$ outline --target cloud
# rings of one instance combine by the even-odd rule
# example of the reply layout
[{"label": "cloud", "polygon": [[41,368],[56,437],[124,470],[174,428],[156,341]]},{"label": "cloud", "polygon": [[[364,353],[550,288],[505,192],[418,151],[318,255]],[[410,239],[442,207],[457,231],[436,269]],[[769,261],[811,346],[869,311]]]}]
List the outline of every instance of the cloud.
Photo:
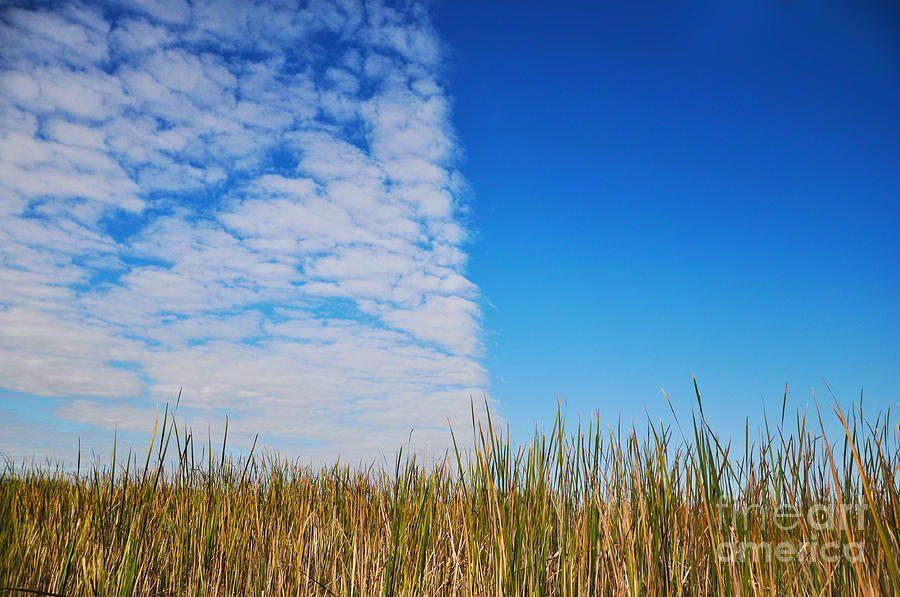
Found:
[{"label": "cloud", "polygon": [[425,9],[357,1],[312,1],[303,7],[274,2],[164,2],[133,0],[113,7],[83,2],[2,7],[0,34],[6,41],[0,63],[0,378],[6,401],[35,400],[44,418],[6,429],[51,429],[60,422],[103,429],[150,430],[157,406],[184,388],[180,413],[203,428],[229,414],[236,434],[260,434],[270,446],[317,458],[371,458],[404,442],[411,428],[428,429],[418,441],[435,449],[447,448],[446,421],[465,425],[471,396],[480,397],[485,387],[477,287],[466,278],[465,230],[460,220],[462,178],[455,169],[461,152],[450,121],[450,102],[441,75],[442,49]]}]

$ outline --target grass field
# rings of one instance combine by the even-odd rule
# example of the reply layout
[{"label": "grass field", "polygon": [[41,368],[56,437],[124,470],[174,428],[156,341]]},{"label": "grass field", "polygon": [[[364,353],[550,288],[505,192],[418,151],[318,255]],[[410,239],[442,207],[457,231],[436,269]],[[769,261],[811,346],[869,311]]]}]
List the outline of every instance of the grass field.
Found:
[{"label": "grass field", "polygon": [[[439,463],[424,465],[402,451],[395,464],[363,470],[342,466],[314,470],[269,455],[237,460],[212,455],[226,452],[203,441],[202,459],[193,437],[164,415],[160,420],[146,458],[133,459],[117,473],[97,466],[79,474],[6,465],[0,488],[0,583],[10,594],[111,595],[828,595],[900,595],[899,428],[889,411],[863,418],[860,406],[847,413],[831,407],[781,416],[759,436],[726,443],[708,427],[700,408],[671,427],[611,428],[596,417],[568,428],[562,419],[518,449],[488,420],[473,422],[474,439]],[[838,417],[842,435],[824,439],[824,417]]]}]

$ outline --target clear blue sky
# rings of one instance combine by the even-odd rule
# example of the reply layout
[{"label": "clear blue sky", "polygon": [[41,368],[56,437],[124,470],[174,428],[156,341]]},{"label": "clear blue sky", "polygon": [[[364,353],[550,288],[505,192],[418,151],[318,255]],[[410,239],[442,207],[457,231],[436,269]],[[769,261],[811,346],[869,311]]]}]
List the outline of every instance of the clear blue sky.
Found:
[{"label": "clear blue sky", "polygon": [[900,387],[900,43],[900,8],[893,2],[762,1],[758,2],[476,2],[460,0],[439,5],[436,27],[456,50],[450,85],[455,101],[454,122],[468,158],[462,169],[472,185],[472,222],[478,236],[470,251],[470,275],[491,305],[485,309],[491,391],[515,427],[546,419],[558,394],[575,414],[595,409],[641,419],[645,405],[654,414],[664,413],[663,386],[679,407],[690,405],[692,372],[697,375],[710,413],[730,430],[742,429],[744,416],[761,414],[761,395],[779,410],[785,381],[794,405],[810,402],[812,386],[821,397],[824,377],[845,404],[864,388],[869,405],[897,401]]},{"label": "clear blue sky", "polygon": [[102,454],[114,436],[143,443],[158,412],[181,391],[180,421],[219,435],[227,415],[234,446],[248,446],[259,431],[261,446],[312,459],[373,459],[405,442],[439,452],[451,445],[446,423],[468,425],[470,396],[488,395],[521,439],[536,421],[549,425],[559,396],[572,416],[599,409],[607,422],[665,416],[664,387],[681,413],[692,403],[691,373],[700,380],[706,413],[723,433],[742,432],[745,417],[779,410],[786,381],[793,406],[807,404],[824,377],[846,405],[864,389],[870,405],[897,399],[900,386],[900,275],[897,226],[900,221],[900,9],[891,1],[619,2],[567,3],[448,1],[423,4],[352,0],[287,3],[270,0],[74,0],[0,5],[0,413],[0,454],[71,459],[78,441]]}]

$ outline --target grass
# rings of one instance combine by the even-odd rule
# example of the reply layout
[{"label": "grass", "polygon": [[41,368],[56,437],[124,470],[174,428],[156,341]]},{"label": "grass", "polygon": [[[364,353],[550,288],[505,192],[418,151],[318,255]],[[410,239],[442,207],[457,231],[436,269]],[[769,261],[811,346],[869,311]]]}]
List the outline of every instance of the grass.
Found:
[{"label": "grass", "polygon": [[341,465],[314,470],[269,454],[234,461],[207,442],[198,460],[193,436],[164,414],[145,459],[130,457],[119,471],[94,465],[86,474],[7,465],[0,481],[0,584],[10,594],[142,596],[163,595],[632,595],[899,595],[900,519],[900,427],[890,422],[890,410],[867,420],[858,404],[848,413],[832,408],[844,434],[826,440],[820,410],[784,417],[754,441],[748,430],[741,445],[723,442],[705,421],[698,389],[699,413],[673,425],[609,429],[595,416],[571,429],[559,415],[548,433],[537,432],[529,444],[515,448],[489,417],[472,423],[475,443],[430,466],[400,452],[394,465],[357,469]]}]

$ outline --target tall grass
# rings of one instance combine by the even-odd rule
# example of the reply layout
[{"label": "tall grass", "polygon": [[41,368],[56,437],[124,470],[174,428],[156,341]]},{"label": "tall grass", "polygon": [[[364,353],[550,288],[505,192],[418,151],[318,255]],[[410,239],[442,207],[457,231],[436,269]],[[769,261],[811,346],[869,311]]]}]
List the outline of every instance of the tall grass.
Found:
[{"label": "tall grass", "polygon": [[[859,404],[846,414],[833,407],[844,435],[827,439],[818,409],[811,418],[801,412],[764,430],[755,442],[748,430],[741,445],[724,442],[708,425],[701,411],[676,425],[609,429],[596,415],[572,428],[558,414],[549,433],[536,432],[531,443],[516,448],[490,418],[471,422],[475,442],[428,466],[401,452],[394,465],[357,469],[345,465],[311,469],[270,454],[234,460],[206,445],[199,463],[193,436],[164,414],[145,459],[129,456],[121,470],[96,466],[79,474],[7,465],[0,481],[0,584],[13,595],[18,589],[64,595],[386,595],[899,595],[900,509],[898,482],[900,427],[890,422],[890,410],[864,420]],[[861,557],[846,557],[848,545],[861,552]]]}]

